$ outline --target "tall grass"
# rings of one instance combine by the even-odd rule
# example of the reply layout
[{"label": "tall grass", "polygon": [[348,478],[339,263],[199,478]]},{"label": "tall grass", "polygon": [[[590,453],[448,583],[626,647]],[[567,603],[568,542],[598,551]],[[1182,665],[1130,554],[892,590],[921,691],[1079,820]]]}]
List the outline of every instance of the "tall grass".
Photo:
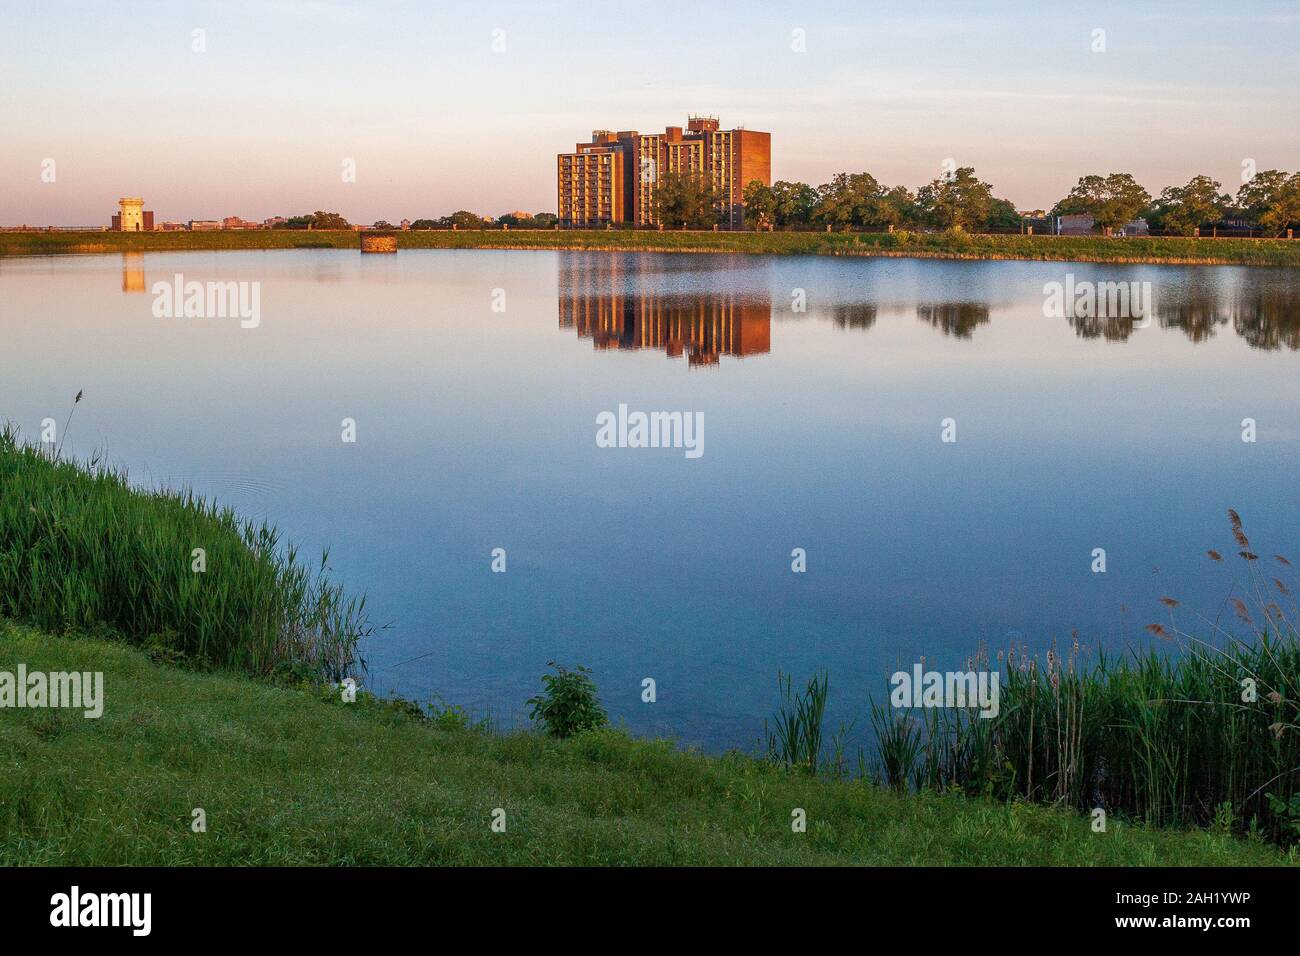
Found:
[{"label": "tall grass", "polygon": [[782,698],[782,703],[770,722],[765,721],[769,759],[774,763],[797,769],[810,775],[816,775],[821,762],[824,717],[829,688],[828,674],[816,675],[809,679],[803,692],[794,691],[791,675],[778,673],[778,685]]},{"label": "tall grass", "polygon": [[[22,442],[9,426],[0,429],[0,614],[51,631],[106,632],[176,658],[263,675],[284,672],[335,681],[365,665],[357,657],[357,643],[373,631],[366,619],[364,598],[349,598],[325,577],[327,553],[317,566],[306,566],[273,526],[242,521],[234,513],[190,493],[146,492],[129,487],[125,474],[106,467],[98,457],[82,463],[65,460]],[[205,570],[196,570],[196,548],[204,551]]]},{"label": "tall grass", "polygon": [[[1286,557],[1274,556],[1269,569],[1252,549],[1235,512],[1228,513],[1246,574],[1238,597],[1229,597],[1236,623],[1232,627],[1204,618],[1182,623],[1177,599],[1164,598],[1170,621],[1148,624],[1150,633],[1172,645],[1169,651],[1110,655],[1081,646],[1076,637],[1063,655],[1055,645],[1043,658],[1012,649],[992,664],[1003,673],[999,714],[989,720],[959,709],[899,710],[873,704],[877,759],[883,779],[897,787],[962,790],[1118,812],[1154,825],[1225,825],[1256,828],[1284,842],[1300,836],[1296,798],[1300,791],[1300,618],[1285,577],[1296,580]],[[975,662],[976,669],[991,666],[986,657]],[[1210,560],[1223,561],[1218,551],[1210,551]]]}]

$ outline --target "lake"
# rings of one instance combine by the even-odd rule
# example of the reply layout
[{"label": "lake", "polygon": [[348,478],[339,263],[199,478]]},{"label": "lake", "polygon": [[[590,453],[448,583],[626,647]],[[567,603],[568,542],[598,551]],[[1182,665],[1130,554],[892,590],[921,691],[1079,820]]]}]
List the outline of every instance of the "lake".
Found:
[{"label": "lake", "polygon": [[[883,696],[889,672],[917,663],[958,669],[981,644],[1045,651],[1054,639],[1142,649],[1154,646],[1146,624],[1169,619],[1160,597],[1182,600],[1181,613],[1223,617],[1237,565],[1207,560],[1207,548],[1235,554],[1224,511],[1236,507],[1258,552],[1300,558],[1300,270],[763,256],[404,250],[392,257],[326,250],[0,259],[0,414],[34,440],[48,417],[62,428],[77,390],[84,389],[63,448],[81,457],[100,449],[144,486],[188,487],[276,525],[308,551],[329,545],[335,578],[366,595],[373,620],[388,626],[365,647],[373,688],[490,711],[506,726],[521,722],[549,660],[589,665],[611,716],[641,734],[666,734],[713,751],[756,745],[777,699],[777,673],[830,672],[832,723],[866,716],[868,694]],[[257,283],[260,319],[156,317],[154,284],[183,281]],[[597,419],[624,412],[670,411],[702,424],[697,448],[600,447]],[[1045,290],[1106,282],[1149,289],[1153,306],[1140,318],[1059,316]],[[657,701],[641,701],[645,677],[656,681]],[[495,548],[505,549],[506,572],[491,571]],[[795,548],[806,554],[806,572],[791,571]],[[355,422],[355,442],[343,441],[345,418]]]}]

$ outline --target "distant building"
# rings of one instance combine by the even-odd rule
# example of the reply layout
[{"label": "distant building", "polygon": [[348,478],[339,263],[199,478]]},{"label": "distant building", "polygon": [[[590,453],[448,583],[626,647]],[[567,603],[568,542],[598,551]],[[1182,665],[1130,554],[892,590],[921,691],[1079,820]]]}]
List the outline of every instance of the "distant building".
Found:
[{"label": "distant building", "polygon": [[[1088,214],[1061,215],[1055,218],[1055,230],[1058,235],[1089,235],[1097,231],[1094,217]],[[1144,218],[1138,218],[1128,222],[1119,229],[1120,233],[1127,236],[1149,235],[1149,224]]]},{"label": "distant building", "polygon": [[112,216],[111,230],[129,232],[152,231],[153,227],[154,213],[143,209],[144,200],[140,198],[119,198],[119,213]]},{"label": "distant building", "polygon": [[260,228],[260,224],[256,222],[243,219],[237,216],[230,216],[224,218],[221,222],[221,228],[227,230],[256,229]]},{"label": "distant building", "polygon": [[403,231],[409,231],[411,223],[409,219],[403,218],[400,223],[400,229]]},{"label": "distant building", "polygon": [[717,210],[723,228],[743,229],[743,188],[754,179],[771,186],[771,133],[743,129],[721,130],[717,117],[691,116],[685,131],[680,127],[667,127],[662,134],[641,134],[636,131],[594,130],[590,143],[577,143],[574,152],[557,155],[558,224],[565,227],[588,227],[628,223],[639,226],[658,225],[655,194],[660,177],[669,174],[697,174],[708,178],[721,197]]},{"label": "distant building", "polygon": [[215,220],[190,220],[188,226],[191,231],[219,231],[222,227],[221,221]]},{"label": "distant building", "polygon": [[286,217],[275,216],[264,220],[262,224],[263,228],[270,229],[274,228],[277,226],[284,224],[288,221]]},{"label": "distant building", "polygon": [[1094,216],[1087,214],[1058,215],[1055,220],[1055,232],[1059,235],[1084,235],[1091,234],[1094,230]]},{"label": "distant building", "polygon": [[185,231],[187,228],[187,224],[182,222],[166,221],[158,223],[156,227],[158,231]]}]

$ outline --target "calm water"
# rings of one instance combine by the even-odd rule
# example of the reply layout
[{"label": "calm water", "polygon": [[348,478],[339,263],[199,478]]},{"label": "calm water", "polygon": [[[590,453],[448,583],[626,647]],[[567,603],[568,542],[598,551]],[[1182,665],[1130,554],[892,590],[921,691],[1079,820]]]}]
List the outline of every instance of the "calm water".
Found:
[{"label": "calm water", "polygon": [[[1284,270],[804,258],[407,250],[391,257],[316,250],[0,260],[0,413],[34,437],[47,416],[63,422],[75,391],[85,389],[67,443],[79,455],[101,448],[143,484],[185,485],[275,523],[308,548],[330,545],[336,577],[368,594],[375,619],[392,625],[367,647],[373,685],[519,720],[549,658],[591,665],[610,712],[639,733],[665,733],[714,749],[755,744],[776,698],[776,672],[830,669],[835,719],[861,713],[898,662],[960,667],[980,641],[1044,648],[1072,631],[1115,647],[1149,645],[1144,624],[1165,618],[1157,599],[1169,594],[1214,616],[1233,584],[1229,569],[1204,559],[1208,547],[1234,552],[1223,511],[1236,506],[1258,551],[1300,554],[1300,271]],[[1044,318],[1044,283],[1066,280],[1151,281],[1158,319],[1152,323]],[[154,318],[152,284],[178,273],[188,281],[260,281],[261,326],[242,330],[237,320]],[[623,404],[634,410],[703,412],[704,456],[690,461],[680,449],[598,449],[595,416]],[[641,679],[657,680],[658,703],[641,704]],[[508,572],[490,573],[490,551],[506,548]],[[1091,574],[1092,549],[1106,548],[1108,572]],[[794,547],[807,549],[807,573],[790,572]],[[356,444],[340,441],[342,419],[357,420]],[[956,443],[940,442],[942,419],[956,419]],[[1258,442],[1241,441],[1243,417],[1257,421]]]}]

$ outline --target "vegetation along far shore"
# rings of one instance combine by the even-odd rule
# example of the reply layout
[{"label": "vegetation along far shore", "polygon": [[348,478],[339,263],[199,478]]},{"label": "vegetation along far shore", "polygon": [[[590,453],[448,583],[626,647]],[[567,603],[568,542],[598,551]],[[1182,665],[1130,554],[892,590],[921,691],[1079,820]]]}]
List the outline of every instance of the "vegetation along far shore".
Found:
[{"label": "vegetation along far shore", "polygon": [[[847,256],[1068,261],[1168,264],[1224,264],[1300,267],[1300,240],[1155,236],[1065,236],[974,233],[955,228],[937,232],[898,230],[891,232],[720,232],[692,230],[508,230],[494,229],[416,230],[395,233],[399,249],[516,249]],[[358,232],[351,230],[235,230],[203,232],[73,232],[51,231],[0,232],[0,257],[174,251],[307,249],[358,249]]]}]

